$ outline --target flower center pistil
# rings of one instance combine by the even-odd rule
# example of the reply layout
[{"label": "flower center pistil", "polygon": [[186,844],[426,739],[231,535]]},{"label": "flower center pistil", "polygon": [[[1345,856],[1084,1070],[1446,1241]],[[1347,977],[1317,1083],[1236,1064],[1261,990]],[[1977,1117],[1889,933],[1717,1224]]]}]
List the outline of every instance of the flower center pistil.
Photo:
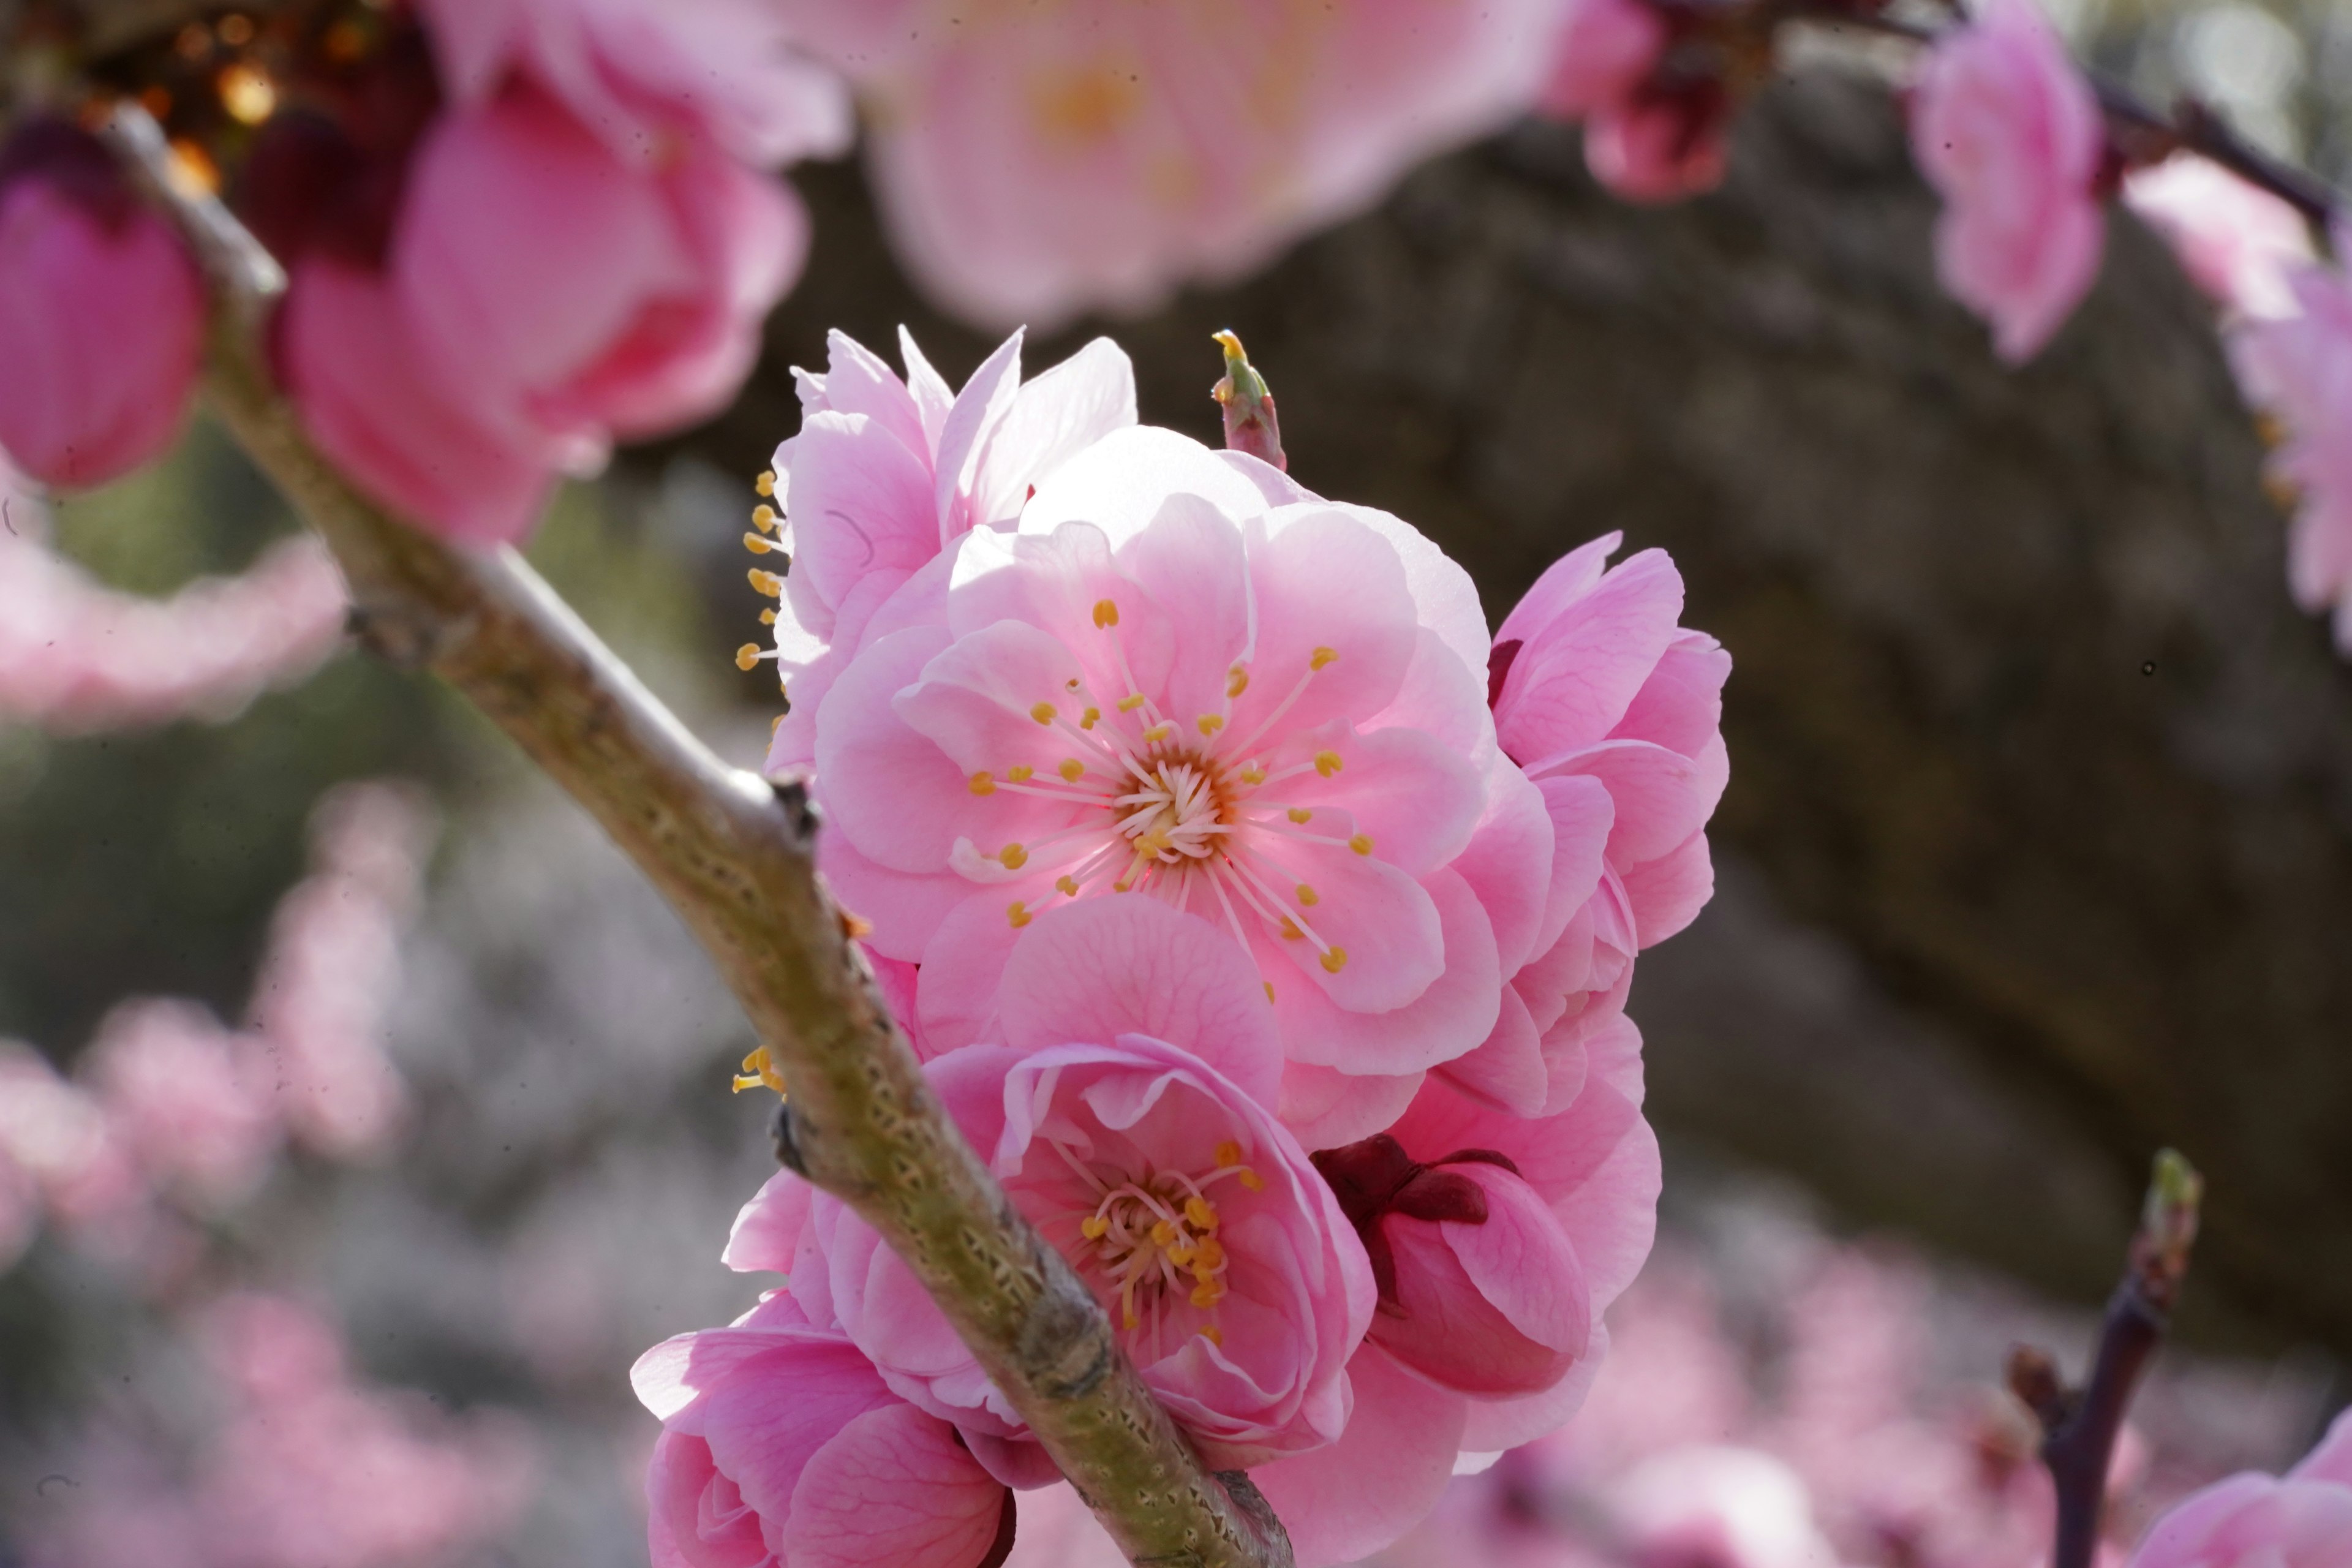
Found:
[{"label": "flower center pistil", "polygon": [[1177,1294],[1212,1317],[1196,1331],[1217,1344],[1223,1342],[1213,1311],[1226,1294],[1230,1260],[1218,1234],[1223,1221],[1210,1189],[1229,1180],[1252,1192],[1263,1190],[1265,1181],[1243,1161],[1239,1143],[1227,1140],[1214,1149],[1213,1168],[1197,1176],[1175,1171],[1107,1177],[1087,1166],[1065,1144],[1054,1146],[1097,1194],[1097,1206],[1080,1219],[1079,1233],[1088,1246],[1076,1261],[1099,1270],[1116,1288],[1122,1329],[1132,1332],[1148,1327],[1155,1345],[1163,1329],[1164,1310]]}]

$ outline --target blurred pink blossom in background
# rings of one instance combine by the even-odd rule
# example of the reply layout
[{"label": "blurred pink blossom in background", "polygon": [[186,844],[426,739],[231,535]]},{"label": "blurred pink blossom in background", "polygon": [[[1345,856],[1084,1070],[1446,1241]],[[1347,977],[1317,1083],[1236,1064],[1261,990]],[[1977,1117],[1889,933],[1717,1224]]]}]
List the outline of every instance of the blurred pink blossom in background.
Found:
[{"label": "blurred pink blossom in background", "polygon": [[225,1412],[217,1427],[186,1441],[194,1461],[184,1467],[152,1432],[128,1422],[99,1425],[72,1462],[72,1506],[32,1545],[32,1568],[427,1568],[503,1534],[518,1520],[534,1485],[532,1450],[520,1425],[488,1413],[452,1420],[418,1397],[384,1394],[352,1380],[337,1331],[310,1309],[278,1296],[240,1293],[214,1302],[195,1315],[195,1344]]},{"label": "blurred pink blossom in background", "polygon": [[2131,1561],[2131,1568],[2343,1568],[2352,1562],[2352,1412],[2338,1416],[2324,1440],[2281,1479],[2253,1472],[2237,1475],[2199,1491],[2157,1522]]},{"label": "blurred pink blossom in background", "polygon": [[2288,284],[2299,314],[2246,324],[2231,336],[2232,363],[2250,402],[2273,415],[2283,426],[2283,439],[2271,458],[2270,472],[2292,498],[2295,511],[2289,537],[2289,584],[2296,602],[2314,614],[2331,612],[2337,649],[2352,657],[2352,283],[2339,269],[2305,267],[2293,270]]},{"label": "blurred pink blossom in background", "polygon": [[30,722],[55,732],[76,733],[166,722],[185,717],[227,720],[264,689],[300,680],[341,645],[347,605],[341,580],[323,544],[307,536],[276,542],[236,578],[200,580],[161,600],[110,591],[47,547],[48,519],[28,487],[0,465],[0,500],[5,503],[5,527],[0,527],[0,719]]},{"label": "blurred pink blossom in background", "polygon": [[2294,314],[2295,308],[2288,278],[2296,266],[2313,260],[2312,231],[2304,217],[2284,200],[2254,186],[2205,158],[2184,153],[2126,175],[2123,189],[2125,202],[2170,242],[2189,277],[2216,302],[2246,318],[2267,319]]},{"label": "blurred pink blossom in background", "polygon": [[1921,66],[1911,112],[1911,140],[1917,164],[1946,200],[1936,235],[1938,275],[1953,296],[1992,324],[1996,351],[2012,364],[2032,358],[2081,301],[2097,276],[2104,246],[2104,220],[2095,191],[2105,149],[2104,129],[2095,95],[2069,57],[2063,41],[2032,0],[1989,0],[1975,21],[1939,36]]},{"label": "blurred pink blossom in background", "polygon": [[331,792],[314,811],[311,874],[281,901],[256,989],[251,1028],[231,1031],[194,1003],[140,999],[119,1005],[101,1023],[73,1083],[61,1079],[32,1050],[0,1041],[0,1244],[1,1269],[32,1239],[32,1217],[45,1207],[78,1246],[124,1266],[151,1289],[167,1288],[193,1260],[194,1234],[179,1215],[204,1221],[248,1198],[289,1142],[341,1160],[377,1153],[396,1130],[405,1093],[381,1041],[382,1024],[399,978],[396,940],[412,910],[431,821],[411,791],[366,784]]},{"label": "blurred pink blossom in background", "polygon": [[1557,0],[1209,0],[1178,6],[1139,3],[973,6],[947,0],[779,0],[799,36],[859,90],[876,186],[903,258],[919,281],[951,308],[982,322],[1048,326],[1087,308],[1141,309],[1182,282],[1237,278],[1307,231],[1371,203],[1412,163],[1503,125],[1531,106],[1541,81]]},{"label": "blurred pink blossom in background", "polygon": [[183,423],[194,384],[205,306],[194,266],[166,220],[138,199],[96,138],[63,121],[34,119],[0,146],[0,448],[17,467],[48,485],[81,487],[101,483],[162,454]]}]

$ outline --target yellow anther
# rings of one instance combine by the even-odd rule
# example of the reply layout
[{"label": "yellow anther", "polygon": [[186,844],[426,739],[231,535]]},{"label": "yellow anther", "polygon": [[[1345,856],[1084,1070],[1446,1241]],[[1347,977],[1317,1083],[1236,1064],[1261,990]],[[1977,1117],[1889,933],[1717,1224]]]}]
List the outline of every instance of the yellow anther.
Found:
[{"label": "yellow anther", "polygon": [[1223,1343],[1223,1337],[1219,1327],[1213,1323],[1202,1325],[1198,1331],[1201,1336],[1208,1340],[1213,1344],[1222,1348]]},{"label": "yellow anther", "polygon": [[1166,1252],[1169,1260],[1180,1268],[1190,1268],[1195,1255],[1195,1248],[1190,1245],[1177,1245],[1167,1247]]},{"label": "yellow anther", "polygon": [[1114,627],[1118,625],[1119,617],[1118,607],[1112,599],[1107,598],[1096,602],[1092,613],[1093,623],[1099,628]]},{"label": "yellow anther", "polygon": [[1247,670],[1237,665],[1230,669],[1225,689],[1228,699],[1236,699],[1246,690],[1250,679]]},{"label": "yellow anther", "polygon": [[1224,727],[1225,721],[1223,716],[1215,714],[1202,714],[1196,721],[1197,727],[1203,736],[1213,735]]},{"label": "yellow anther", "polygon": [[1058,773],[1066,782],[1076,783],[1084,775],[1086,770],[1082,762],[1075,758],[1066,759],[1059,765]]},{"label": "yellow anther", "polygon": [[1170,841],[1160,833],[1154,831],[1140,836],[1135,842],[1135,847],[1138,851],[1148,856],[1155,856],[1170,848]]},{"label": "yellow anther", "polygon": [[1032,917],[1023,901],[1014,901],[1008,906],[1008,921],[1013,929],[1020,929],[1029,923]]},{"label": "yellow anther", "polygon": [[1303,825],[1311,821],[1312,812],[1308,808],[1289,808],[1286,814],[1292,823]]},{"label": "yellow anther", "polygon": [[1067,897],[1076,897],[1081,888],[1074,876],[1066,874],[1057,879],[1055,885],[1057,890]]},{"label": "yellow anther", "polygon": [[1026,863],[1027,856],[1024,847],[1017,842],[1004,847],[996,857],[1000,864],[1008,870],[1018,870]]},{"label": "yellow anther", "polygon": [[1108,1232],[1108,1223],[1107,1217],[1099,1215],[1090,1215],[1082,1219],[1080,1227],[1082,1236],[1090,1240],[1099,1240]]},{"label": "yellow anther", "polygon": [[1151,1238],[1155,1244],[1162,1247],[1171,1247],[1177,1239],[1177,1230],[1169,1221],[1161,1220],[1155,1224],[1150,1233]]},{"label": "yellow anther", "polygon": [[1264,1179],[1252,1170],[1244,1166],[1236,1173],[1236,1178],[1244,1188],[1253,1192],[1263,1191],[1265,1186]]},{"label": "yellow anther", "polygon": [[778,731],[786,715],[778,713],[772,721],[772,739]]},{"label": "yellow anther", "polygon": [[761,625],[772,626],[777,622],[777,613],[772,607],[761,611],[759,618]]},{"label": "yellow anther", "polygon": [[1099,721],[1101,715],[1099,709],[1089,705],[1084,710],[1080,725],[1081,729],[1089,731]]},{"label": "yellow anther", "polygon": [[1360,856],[1368,856],[1371,854],[1374,847],[1374,842],[1370,836],[1360,832],[1349,838],[1348,842],[1349,847]]},{"label": "yellow anther", "polygon": [[754,487],[757,493],[762,496],[773,496],[775,489],[775,476],[772,470],[763,470],[756,479]]},{"label": "yellow anther", "polygon": [[1291,941],[1304,940],[1304,933],[1292,920],[1286,916],[1281,922],[1279,933],[1283,940]]},{"label": "yellow anther", "polygon": [[1132,711],[1143,705],[1146,700],[1141,693],[1133,693],[1121,699],[1117,704],[1118,710],[1124,713]]},{"label": "yellow anther", "polygon": [[783,592],[783,581],[781,576],[754,566],[748,572],[748,581],[753,589],[763,595],[773,598],[782,598]]},{"label": "yellow anther", "polygon": [[1269,1004],[1276,1001],[1276,989],[1271,982],[1265,982],[1264,986]]},{"label": "yellow anther", "polygon": [[750,1089],[766,1086],[782,1096],[786,1091],[785,1082],[775,1068],[768,1048],[763,1047],[753,1050],[741,1060],[741,1073],[733,1079],[732,1091],[739,1093]]},{"label": "yellow anther", "polygon": [[763,534],[774,530],[778,520],[773,507],[762,504],[754,508],[751,515],[751,520],[755,527]]},{"label": "yellow anther", "polygon": [[1212,1231],[1218,1226],[1218,1213],[1205,1199],[1196,1194],[1187,1198],[1184,1206],[1184,1213],[1189,1223],[1196,1231]]},{"label": "yellow anther", "polygon": [[1243,767],[1238,775],[1243,783],[1254,786],[1264,783],[1267,775],[1265,770],[1262,766],[1253,763]]},{"label": "yellow anther", "polygon": [[1328,647],[1318,647],[1314,649],[1310,658],[1310,670],[1318,671],[1336,661],[1339,656],[1337,650]]},{"label": "yellow anther", "polygon": [[1008,769],[1006,777],[1009,782],[1017,783],[1026,782],[1033,774],[1033,770],[1028,764],[1017,764]]},{"label": "yellow anther", "polygon": [[754,668],[760,661],[760,649],[757,644],[746,643],[736,651],[735,663],[739,669],[747,672]]},{"label": "yellow anther", "polygon": [[1241,1162],[1243,1151],[1237,1141],[1227,1140],[1217,1144],[1212,1156],[1219,1167],[1236,1165]]},{"label": "yellow anther", "polygon": [[1125,1330],[1133,1331],[1139,1327],[1139,1320],[1134,1308],[1130,1302],[1123,1308],[1122,1321]]},{"label": "yellow anther", "polygon": [[1320,963],[1327,972],[1335,974],[1344,969],[1349,959],[1344,948],[1334,946],[1321,955]]},{"label": "yellow anther", "polygon": [[972,773],[968,780],[969,792],[977,796],[986,796],[993,794],[995,786],[993,779],[990,773],[984,771]]},{"label": "yellow anther", "polygon": [[1199,1283],[1190,1294],[1191,1304],[1197,1308],[1206,1309],[1214,1306],[1220,1300],[1223,1292],[1222,1287],[1213,1280]]},{"label": "yellow anther", "polygon": [[1221,1243],[1213,1236],[1199,1238],[1196,1248],[1196,1259],[1192,1267],[1197,1278],[1207,1274],[1225,1260],[1225,1252]]},{"label": "yellow anther", "polygon": [[1319,902],[1319,896],[1310,885],[1300,883],[1296,887],[1296,896],[1298,902],[1304,907],[1312,907]]},{"label": "yellow anther", "polygon": [[748,532],[742,536],[745,548],[754,554],[763,554],[771,552],[774,547],[771,541],[757,532]]},{"label": "yellow anther", "polygon": [[1317,753],[1314,759],[1314,764],[1318,773],[1326,778],[1331,777],[1342,770],[1344,761],[1335,751],[1324,750]]},{"label": "yellow anther", "polygon": [[1156,743],[1169,739],[1174,733],[1174,726],[1171,723],[1163,722],[1149,728],[1143,731],[1142,739],[1147,743]]},{"label": "yellow anther", "polygon": [[1052,703],[1041,701],[1030,709],[1030,715],[1034,721],[1042,725],[1050,725],[1056,715],[1056,710]]}]

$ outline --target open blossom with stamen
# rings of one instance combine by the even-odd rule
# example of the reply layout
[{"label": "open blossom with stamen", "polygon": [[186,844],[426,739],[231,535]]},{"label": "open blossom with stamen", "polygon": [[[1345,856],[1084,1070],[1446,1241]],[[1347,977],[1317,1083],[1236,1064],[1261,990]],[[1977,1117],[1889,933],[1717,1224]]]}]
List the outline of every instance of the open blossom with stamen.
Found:
[{"label": "open blossom with stamen", "polygon": [[1316,498],[1257,460],[1140,426],[1099,440],[1043,481],[1013,535],[976,530],[880,607],[815,715],[817,785],[833,830],[820,841],[821,865],[884,955],[919,963],[919,1013],[934,1049],[992,1037],[1000,975],[1032,918],[1066,902],[1141,895],[1213,926],[1252,959],[1283,1029],[1285,1120],[1311,1145],[1351,1141],[1392,1121],[1427,1069],[1476,1048],[1498,1024],[1502,928],[1522,947],[1541,906],[1549,861],[1473,853],[1491,798],[1517,772],[1498,752],[1475,670],[1487,653],[1483,617],[1467,575],[1397,518]]},{"label": "open blossom with stamen", "polygon": [[1096,339],[1068,360],[1024,384],[1017,331],[953,393],[902,329],[903,381],[879,357],[837,330],[828,336],[828,370],[822,375],[795,369],[803,427],[777,447],[769,487],[777,503],[753,512],[761,531],[746,539],[757,554],[779,548],[791,552],[791,571],[784,577],[755,567],[753,586],[783,601],[772,616],[776,658],[792,709],[777,728],[766,765],[773,773],[811,762],[817,708],[883,603],[971,527],[1011,528],[1034,488],[1065,460],[1104,435],[1136,423],[1132,364],[1108,339]]},{"label": "open blossom with stamen", "polygon": [[2281,320],[2250,322],[2232,335],[2231,349],[2237,377],[2251,400],[2279,417],[2287,437],[2270,460],[2271,474],[2296,502],[2289,541],[2290,585],[2296,602],[2313,613],[2331,612],[2337,649],[2352,656],[2352,281],[2339,271],[2311,267],[2293,269],[2287,280],[2299,313]]},{"label": "open blossom with stamen", "polygon": [[[1280,1059],[1273,1016],[1247,961],[1211,929],[1147,900],[1087,902],[1043,916],[1004,975],[1003,1043],[969,1046],[929,1063],[930,1082],[1013,1203],[1091,1287],[1143,1379],[1215,1468],[1245,1467],[1328,1445],[1347,1427],[1351,1398],[1347,1365],[1373,1310],[1372,1278],[1361,1245],[1304,1152],[1266,1107],[1278,1088]],[[1045,1485],[1054,1469],[905,1264],[840,1201],[787,1173],[772,1180],[740,1219],[728,1260],[738,1268],[789,1270],[792,1295],[822,1328],[837,1329],[871,1359],[894,1394],[957,1426],[979,1459],[1010,1485]]]},{"label": "open blossom with stamen", "polygon": [[2234,1476],[2192,1495],[2155,1523],[2131,1561],[2131,1568],[2341,1568],[2352,1560],[2352,1414],[2339,1415],[2319,1445],[2283,1478],[2251,1472]]}]

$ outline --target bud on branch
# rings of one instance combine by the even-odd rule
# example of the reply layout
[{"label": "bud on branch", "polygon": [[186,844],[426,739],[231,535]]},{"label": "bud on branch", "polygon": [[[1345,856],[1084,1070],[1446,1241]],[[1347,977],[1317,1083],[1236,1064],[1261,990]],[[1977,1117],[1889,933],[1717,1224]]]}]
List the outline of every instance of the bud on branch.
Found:
[{"label": "bud on branch", "polygon": [[1226,448],[1255,456],[1280,469],[1286,469],[1274,398],[1263,377],[1249,363],[1241,341],[1231,330],[1223,330],[1213,335],[1224,353],[1226,374],[1213,387],[1212,395],[1222,407]]}]

